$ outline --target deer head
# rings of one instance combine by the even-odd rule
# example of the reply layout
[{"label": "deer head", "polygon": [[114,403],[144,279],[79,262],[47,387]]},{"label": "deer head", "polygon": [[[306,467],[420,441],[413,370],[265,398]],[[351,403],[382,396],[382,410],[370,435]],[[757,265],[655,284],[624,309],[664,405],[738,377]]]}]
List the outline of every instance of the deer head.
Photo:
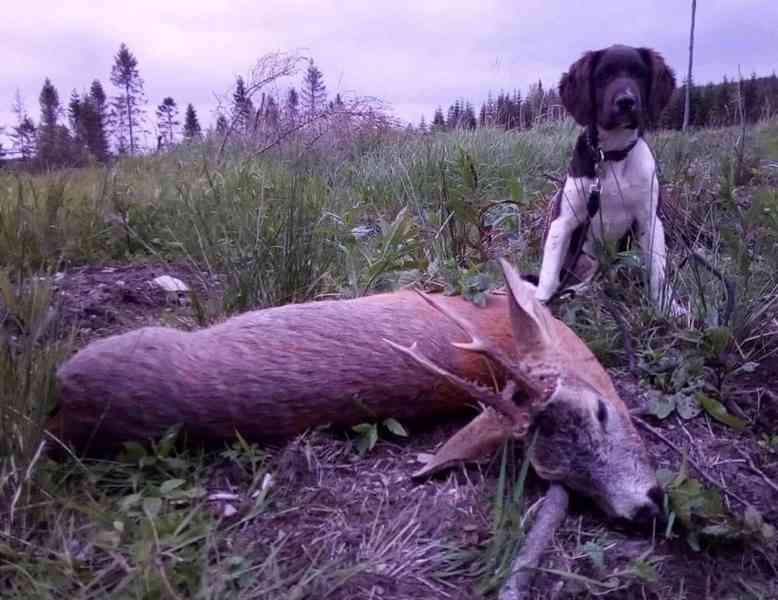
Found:
[{"label": "deer head", "polygon": [[416,476],[428,475],[456,461],[472,459],[496,447],[508,437],[533,440],[530,461],[539,476],[591,497],[611,516],[644,522],[659,514],[663,496],[647,453],[625,405],[618,395],[608,374],[582,341],[563,323],[553,317],[546,307],[535,300],[533,286],[522,279],[508,262],[501,258],[500,263],[507,285],[514,347],[511,356],[480,335],[471,323],[422,293],[425,299],[461,327],[471,338],[470,342],[452,344],[464,351],[481,353],[504,371],[506,383],[502,391],[496,392],[441,368],[421,353],[415,343],[410,348],[384,340],[427,369],[462,389],[487,407],[473,422],[449,440]]}]

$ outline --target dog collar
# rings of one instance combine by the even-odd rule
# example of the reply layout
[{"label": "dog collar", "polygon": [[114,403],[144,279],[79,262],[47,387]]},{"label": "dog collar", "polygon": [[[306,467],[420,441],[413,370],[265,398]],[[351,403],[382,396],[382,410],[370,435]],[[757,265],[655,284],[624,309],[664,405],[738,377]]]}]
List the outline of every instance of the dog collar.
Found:
[{"label": "dog collar", "polygon": [[617,150],[603,151],[600,147],[597,132],[594,127],[589,127],[587,133],[587,140],[589,148],[593,156],[595,166],[603,162],[618,162],[625,159],[629,153],[636,145],[639,138],[634,140],[625,147]]}]

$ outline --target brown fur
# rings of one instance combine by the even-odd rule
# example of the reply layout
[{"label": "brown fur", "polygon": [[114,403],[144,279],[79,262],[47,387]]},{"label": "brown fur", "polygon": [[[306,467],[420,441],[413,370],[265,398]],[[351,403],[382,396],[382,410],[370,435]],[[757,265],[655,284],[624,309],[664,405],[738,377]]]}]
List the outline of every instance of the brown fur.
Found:
[{"label": "brown fur", "polygon": [[[170,426],[182,422],[190,438],[212,441],[231,439],[236,431],[251,439],[284,438],[324,423],[351,425],[366,420],[391,416],[402,419],[449,414],[463,409],[470,399],[381,343],[382,336],[407,345],[419,339],[421,349],[445,368],[473,380],[490,384],[490,374],[484,358],[455,349],[450,342],[466,340],[460,328],[409,291],[350,300],[291,305],[243,314],[211,328],[190,332],[152,326],[94,342],[79,352],[59,369],[61,407],[54,424],[64,438],[81,443],[90,439],[99,446],[129,440],[159,437]],[[467,318],[508,351],[513,351],[506,296],[490,295],[485,309],[457,297],[443,297],[439,300]],[[570,359],[590,366],[586,373],[595,387],[605,387],[620,404],[608,377],[594,357],[567,327],[557,320],[560,337],[572,343],[559,344]]]},{"label": "brown fur", "polygon": [[[60,411],[52,423],[55,433],[79,446],[111,447],[122,441],[157,438],[173,425],[182,424],[189,441],[229,441],[237,431],[250,440],[269,440],[287,437],[325,423],[345,426],[390,417],[409,421],[464,410],[482,390],[496,382],[490,363],[472,347],[475,335],[498,354],[489,354],[505,369],[495,376],[518,386],[522,393],[509,393],[502,416],[486,411],[446,444],[426,473],[457,460],[469,460],[491,450],[509,435],[523,436],[534,428],[538,451],[532,454],[532,464],[540,475],[595,497],[609,514],[627,518],[645,518],[657,513],[652,494],[657,480],[635,428],[606,371],[580,339],[534,298],[534,290],[506,261],[501,261],[509,292],[489,295],[485,309],[456,297],[439,297],[433,302],[409,290],[351,300],[291,305],[243,314],[213,327],[192,333],[154,326],[97,341],[74,355],[57,372],[61,391]],[[511,415],[513,426],[506,426],[504,416]]]}]

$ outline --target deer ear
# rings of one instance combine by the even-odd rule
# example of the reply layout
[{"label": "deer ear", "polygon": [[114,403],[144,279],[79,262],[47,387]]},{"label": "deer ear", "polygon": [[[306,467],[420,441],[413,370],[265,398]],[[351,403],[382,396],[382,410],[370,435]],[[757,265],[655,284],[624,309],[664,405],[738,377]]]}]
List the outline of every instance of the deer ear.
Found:
[{"label": "deer ear", "polygon": [[547,308],[540,303],[535,297],[535,289],[533,285],[523,280],[513,266],[505,258],[500,258],[499,263],[508,287],[510,314],[514,340],[517,345],[530,348],[539,348],[553,343],[553,332],[552,317]]}]

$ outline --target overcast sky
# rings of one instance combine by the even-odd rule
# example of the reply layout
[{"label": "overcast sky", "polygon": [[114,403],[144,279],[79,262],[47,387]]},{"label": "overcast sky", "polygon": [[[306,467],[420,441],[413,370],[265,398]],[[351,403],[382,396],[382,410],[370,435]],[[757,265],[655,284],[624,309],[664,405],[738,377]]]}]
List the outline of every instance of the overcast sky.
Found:
[{"label": "overcast sky", "polygon": [[[539,78],[546,84],[556,85],[562,72],[586,50],[621,43],[652,46],[661,52],[678,73],[686,73],[690,2],[682,0],[602,1],[575,2],[571,0],[428,0],[404,1],[198,0],[104,0],[8,0],[0,11],[0,124],[13,124],[10,108],[17,87],[36,123],[39,116],[38,96],[45,77],[50,77],[65,105],[72,89],[87,90],[92,78],[100,78],[109,96],[113,93],[108,74],[120,43],[125,42],[138,59],[152,122],[154,109],[167,94],[183,106],[192,101],[204,124],[213,122],[214,94],[227,91],[237,74],[245,74],[258,57],[271,51],[300,51],[313,57],[324,74],[328,92],[350,92],[383,98],[398,117],[417,123],[422,114],[429,120],[435,108],[462,96],[479,105],[489,91],[522,89]],[[702,83],[739,73],[767,75],[778,69],[778,3],[774,0],[701,0],[698,4],[695,53],[695,81]]]}]

